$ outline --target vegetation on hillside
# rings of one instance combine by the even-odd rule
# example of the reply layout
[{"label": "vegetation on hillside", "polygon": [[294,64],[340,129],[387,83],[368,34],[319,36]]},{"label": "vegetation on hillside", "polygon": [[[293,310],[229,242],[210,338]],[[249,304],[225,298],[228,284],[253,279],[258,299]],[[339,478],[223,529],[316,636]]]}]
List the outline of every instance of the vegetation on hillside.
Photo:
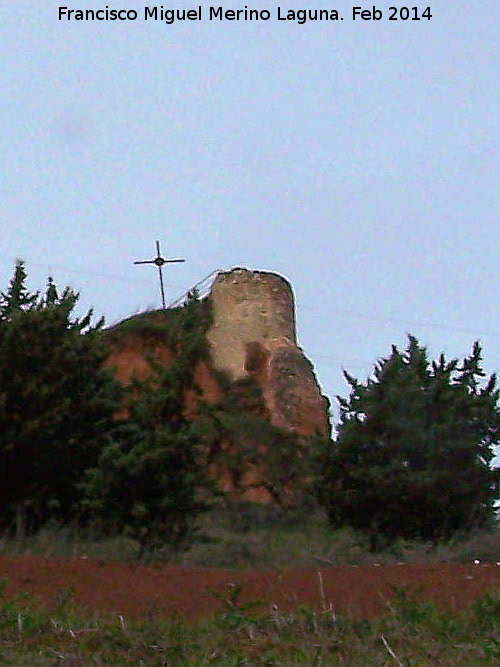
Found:
[{"label": "vegetation on hillside", "polygon": [[124,336],[137,334],[147,343],[153,344],[159,342],[177,353],[182,353],[185,362],[184,367],[189,376],[192,369],[187,367],[188,363],[208,358],[208,346],[204,335],[212,321],[210,302],[206,300],[200,300],[198,292],[194,290],[189,292],[186,301],[183,305],[165,310],[149,311],[132,316],[105,330],[105,337],[111,344],[118,343]]},{"label": "vegetation on hillside", "polygon": [[[107,535],[128,534],[138,542],[140,556],[148,549],[169,545],[177,550],[188,546],[200,513],[206,510],[214,489],[214,481],[207,473],[225,467],[237,482],[248,469],[256,466],[277,499],[294,475],[300,446],[297,438],[270,425],[258,385],[234,386],[226,379],[226,397],[215,407],[204,403],[194,377],[197,363],[208,356],[205,332],[211,321],[210,306],[193,292],[182,307],[133,318],[103,333],[103,320],[92,326],[90,310],[81,320],[70,317],[79,296],[67,287],[61,296],[50,277],[44,296],[27,292],[25,265],[19,261],[7,292],[2,295],[0,329],[1,433],[0,452],[4,528],[9,528],[17,516],[18,536],[34,532],[49,521],[79,524],[85,520]],[[134,379],[128,388],[119,387],[110,370],[102,369],[110,344],[135,331],[145,341],[151,372],[145,380]],[[166,369],[155,360],[154,347],[159,341],[173,352],[173,359]],[[186,417],[186,397],[189,392],[198,397],[199,415]]]}]

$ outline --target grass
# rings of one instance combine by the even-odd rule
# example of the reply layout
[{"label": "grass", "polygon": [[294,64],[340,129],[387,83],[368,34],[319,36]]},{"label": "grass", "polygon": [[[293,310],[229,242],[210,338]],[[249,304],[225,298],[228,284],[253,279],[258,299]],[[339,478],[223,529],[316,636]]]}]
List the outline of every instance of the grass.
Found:
[{"label": "grass", "polygon": [[462,615],[454,617],[440,613],[430,604],[415,601],[407,590],[396,590],[384,617],[375,621],[361,621],[336,615],[325,601],[324,610],[319,613],[306,609],[284,614],[276,607],[257,613],[254,605],[240,605],[238,589],[226,600],[226,607],[214,619],[191,626],[177,619],[149,615],[134,623],[120,617],[90,615],[73,605],[70,592],[62,597],[58,609],[53,612],[43,611],[26,595],[10,601],[0,595],[0,664],[15,667],[57,666],[62,667],[114,666],[189,667],[217,664],[222,667],[307,666],[315,667],[340,665],[344,667],[374,666],[427,667],[439,665],[475,667],[500,664],[500,595],[491,595],[475,603]]},{"label": "grass", "polygon": [[[497,562],[500,558],[500,529],[490,532],[478,531],[463,539],[458,538],[439,545],[415,541],[398,540],[381,552],[370,553],[368,538],[349,529],[333,531],[329,526],[324,512],[318,508],[295,509],[283,510],[276,507],[249,503],[235,503],[229,506],[222,506],[206,514],[202,519],[196,538],[188,550],[176,554],[166,548],[146,555],[145,562],[169,562],[177,565],[210,567],[240,570],[301,567],[316,567],[320,565],[362,564],[457,562],[469,563],[478,558],[482,562]],[[0,541],[0,552],[17,554],[26,552],[53,557],[79,557],[122,562],[133,562],[137,556],[137,543],[126,537],[104,538],[93,533],[91,529],[78,532],[52,526],[26,539],[21,546],[4,536]]]}]

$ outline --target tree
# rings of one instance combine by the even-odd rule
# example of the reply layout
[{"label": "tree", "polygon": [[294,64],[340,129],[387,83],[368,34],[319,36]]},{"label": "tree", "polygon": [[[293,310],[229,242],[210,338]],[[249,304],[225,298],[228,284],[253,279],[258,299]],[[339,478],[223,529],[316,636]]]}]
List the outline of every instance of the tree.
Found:
[{"label": "tree", "polygon": [[0,481],[1,525],[8,527],[16,514],[18,536],[22,536],[25,529],[34,530],[42,523],[51,517],[64,521],[76,515],[82,493],[79,486],[86,468],[95,465],[101,448],[107,442],[114,427],[113,415],[117,408],[120,389],[112,374],[102,368],[107,352],[99,335],[104,320],[91,324],[92,310],[80,319],[71,316],[79,296],[68,287],[60,295],[52,279],[48,279],[45,294],[29,294],[26,285],[26,271],[23,261],[18,261],[8,289],[0,298]]},{"label": "tree", "polygon": [[195,427],[208,448],[213,471],[230,479],[234,491],[241,494],[253,487],[266,489],[275,503],[284,507],[298,505],[303,501],[309,491],[307,480],[310,473],[309,466],[314,438],[302,436],[293,432],[289,432],[272,424],[260,387],[254,378],[247,377],[233,382],[226,379],[227,385],[224,398],[216,404],[202,405]]},{"label": "tree", "polygon": [[165,368],[150,355],[151,374],[142,382],[136,378],[129,389],[129,397],[127,402],[128,420],[122,424],[120,438],[108,445],[101,454],[98,466],[89,471],[86,487],[87,504],[104,531],[116,534],[124,532],[139,543],[139,560],[146,551],[166,544],[178,551],[187,545],[195,529],[198,516],[207,509],[207,490],[211,487],[206,476],[207,464],[206,453],[194,425],[186,416],[186,393],[195,390],[194,371],[197,360],[206,352],[203,332],[209,321],[202,316],[205,305],[191,297],[185,306],[173,313],[165,313],[165,337],[176,352],[176,358]]},{"label": "tree", "polygon": [[[9,285],[7,293],[1,293],[1,297],[0,302],[1,306],[0,315],[0,321],[7,321],[11,320],[14,314],[21,311],[25,311],[36,305],[40,293],[29,294],[26,285],[27,274],[25,268],[24,262],[19,259],[16,263],[14,274]],[[53,298],[53,285],[51,279],[48,280],[51,282],[51,298]]]},{"label": "tree", "polygon": [[459,364],[457,358],[447,362],[442,353],[438,360],[429,362],[426,348],[420,346],[415,336],[409,336],[407,348],[403,354],[393,345],[391,356],[376,363],[373,376],[364,385],[345,372],[345,377],[351,388],[349,399],[338,397],[341,412],[336,441],[330,443],[324,455],[317,490],[334,526],[347,525],[370,532],[372,548],[400,536],[436,540],[449,537],[457,531],[490,525],[494,518],[494,504],[499,496],[499,469],[491,467],[495,446],[500,439],[498,397],[495,374],[481,388],[480,381],[485,375],[481,366],[481,346],[475,342],[471,354]]}]

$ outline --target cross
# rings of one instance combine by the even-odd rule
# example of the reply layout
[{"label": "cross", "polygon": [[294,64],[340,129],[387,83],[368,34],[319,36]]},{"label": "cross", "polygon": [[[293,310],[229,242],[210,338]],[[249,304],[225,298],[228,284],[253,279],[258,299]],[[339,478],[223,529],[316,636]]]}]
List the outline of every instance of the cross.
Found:
[{"label": "cross", "polygon": [[157,239],[156,243],[157,255],[154,259],[150,260],[138,261],[134,261],[134,264],[155,264],[158,268],[160,286],[162,301],[163,309],[164,311],[166,307],[165,302],[164,285],[163,283],[162,268],[165,263],[172,263],[185,262],[185,259],[166,259],[161,256],[160,243]]}]

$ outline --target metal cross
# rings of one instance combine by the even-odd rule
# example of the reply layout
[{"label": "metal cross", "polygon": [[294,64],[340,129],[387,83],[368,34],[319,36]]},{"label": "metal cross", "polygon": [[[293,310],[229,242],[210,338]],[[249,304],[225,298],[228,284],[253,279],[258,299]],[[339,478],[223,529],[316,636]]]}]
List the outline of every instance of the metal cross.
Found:
[{"label": "metal cross", "polygon": [[162,268],[165,263],[174,263],[185,262],[185,259],[166,259],[161,256],[160,243],[157,239],[156,243],[157,255],[154,259],[150,260],[138,261],[134,261],[134,264],[155,264],[158,268],[160,286],[162,301],[164,311],[166,307],[165,300],[164,288],[162,272]]}]

